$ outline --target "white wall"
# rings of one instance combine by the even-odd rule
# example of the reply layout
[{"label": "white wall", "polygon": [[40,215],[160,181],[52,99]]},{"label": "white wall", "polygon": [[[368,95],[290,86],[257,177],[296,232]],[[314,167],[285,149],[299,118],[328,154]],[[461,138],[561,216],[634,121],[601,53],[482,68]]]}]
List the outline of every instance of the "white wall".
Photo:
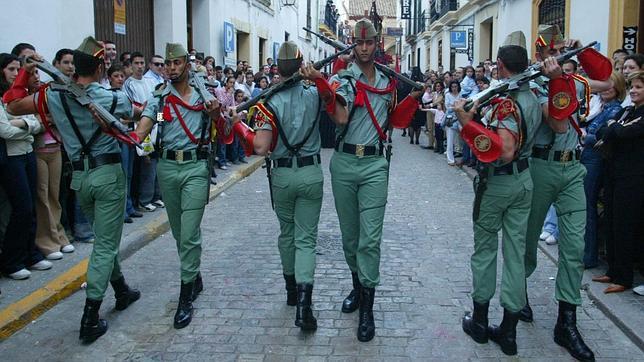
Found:
[{"label": "white wall", "polygon": [[528,48],[530,52],[530,45],[534,40],[531,29],[532,19],[532,4],[531,0],[500,0],[498,7],[499,11],[497,24],[494,24],[498,27],[493,31],[496,33],[496,49],[501,44],[509,34],[520,29],[525,35]]},{"label": "white wall", "polygon": [[9,53],[16,43],[24,42],[32,44],[43,57],[51,62],[56,52],[61,48],[69,48],[73,49],[79,46],[83,39],[88,36],[94,36],[94,9],[92,1],[82,0],[51,1],[46,0],[24,0],[20,1],[14,1],[10,4],[2,4],[2,30],[0,30],[0,52]]},{"label": "white wall", "polygon": [[185,0],[155,0],[153,12],[154,20],[154,43],[155,53],[161,55],[165,55],[165,47],[166,43],[180,43],[187,48],[187,13]]},{"label": "white wall", "polygon": [[579,39],[584,45],[597,40],[600,44],[600,50],[603,54],[607,54],[609,29],[608,24],[608,15],[610,12],[610,1],[602,0],[575,0],[571,2],[570,28],[569,35],[570,39]]}]

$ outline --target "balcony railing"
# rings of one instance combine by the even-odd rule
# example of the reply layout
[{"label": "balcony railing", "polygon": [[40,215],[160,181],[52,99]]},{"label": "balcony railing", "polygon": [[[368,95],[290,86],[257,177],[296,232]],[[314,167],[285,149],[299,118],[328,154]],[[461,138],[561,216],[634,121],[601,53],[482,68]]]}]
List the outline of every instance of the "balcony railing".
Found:
[{"label": "balcony railing", "polygon": [[430,4],[430,23],[436,21],[446,14],[450,11],[454,11],[458,9],[459,5],[458,0],[432,0]]}]

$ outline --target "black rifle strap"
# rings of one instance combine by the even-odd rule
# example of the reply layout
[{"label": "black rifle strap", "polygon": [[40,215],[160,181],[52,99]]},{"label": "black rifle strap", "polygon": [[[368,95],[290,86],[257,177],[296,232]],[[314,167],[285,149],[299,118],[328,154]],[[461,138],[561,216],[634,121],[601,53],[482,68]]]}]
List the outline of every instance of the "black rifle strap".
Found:
[{"label": "black rifle strap", "polygon": [[[165,120],[161,122],[157,119],[153,120],[156,122],[157,126],[157,138],[155,147],[158,152],[161,152],[161,147],[162,135],[165,123]],[[159,98],[157,110],[157,118],[159,113],[163,112],[163,109],[165,100],[165,96],[163,95],[159,95]]]},{"label": "black rifle strap", "polygon": [[273,114],[280,138],[285,147],[287,148],[292,156],[298,156],[300,150],[308,140],[312,134],[316,127],[315,127],[319,120],[320,116],[321,100],[318,103],[318,108],[316,114],[316,118],[312,125],[307,132],[303,140],[295,145],[290,144],[277,115],[267,102],[263,105]]},{"label": "black rifle strap", "polygon": [[[64,111],[69,121],[73,131],[81,145],[81,155],[89,155],[89,148],[90,144],[86,143],[70,110],[69,105],[67,99],[66,93],[60,90],[59,94]],[[96,132],[100,132],[100,127],[99,127]]]},{"label": "black rifle strap", "polygon": [[[347,133],[354,114],[357,108],[356,106],[355,108],[355,101],[349,113],[347,122],[343,129],[341,133],[337,138],[335,144],[335,149],[338,150],[340,144],[345,137]],[[357,90],[353,81],[353,78],[349,76],[344,76],[340,78],[342,78],[347,79],[352,88],[354,94],[354,98],[357,94]]]}]

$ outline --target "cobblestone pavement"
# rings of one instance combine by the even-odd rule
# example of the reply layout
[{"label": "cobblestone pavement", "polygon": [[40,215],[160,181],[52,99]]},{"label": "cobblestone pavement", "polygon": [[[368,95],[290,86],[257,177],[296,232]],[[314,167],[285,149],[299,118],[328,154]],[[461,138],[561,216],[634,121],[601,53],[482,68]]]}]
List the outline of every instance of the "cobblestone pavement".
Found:
[{"label": "cobblestone pavement", "polygon": [[[444,157],[408,144],[396,133],[388,203],[382,244],[381,285],[377,288],[375,305],[376,337],[371,342],[361,343],[356,340],[357,313],[343,314],[340,310],[341,301],[351,288],[351,278],[342,254],[339,230],[326,165],[325,196],[320,223],[316,279],[313,300],[319,328],[314,334],[304,335],[293,325],[294,307],[287,307],[276,241],[279,226],[271,209],[265,174],[260,170],[227,191],[208,206],[203,225],[204,247],[202,266],[205,289],[195,304],[196,312],[191,325],[181,330],[172,329],[172,320],[179,293],[178,259],[173,239],[168,233],[146,246],[122,264],[128,282],[142,291],[142,299],[125,311],[114,312],[111,291],[103,304],[102,314],[111,323],[108,333],[90,346],[79,345],[77,337],[84,293],[77,293],[48,312],[36,321],[0,345],[0,356],[7,361],[101,360],[270,361],[339,361],[372,360],[394,361],[495,360],[506,358],[492,342],[479,346],[462,332],[460,322],[463,312],[471,308],[471,281],[469,258],[472,250],[471,205],[473,195],[471,183],[460,169],[447,166]],[[519,358],[538,360],[571,360],[567,352],[552,341],[557,306],[553,298],[556,267],[540,253],[538,270],[528,283],[536,319],[534,324],[520,324],[518,331]],[[644,354],[584,296],[584,306],[578,312],[580,330],[599,360],[643,360]],[[496,298],[492,301],[491,321],[499,323],[501,311]],[[322,155],[327,165],[332,152],[325,150]]]}]

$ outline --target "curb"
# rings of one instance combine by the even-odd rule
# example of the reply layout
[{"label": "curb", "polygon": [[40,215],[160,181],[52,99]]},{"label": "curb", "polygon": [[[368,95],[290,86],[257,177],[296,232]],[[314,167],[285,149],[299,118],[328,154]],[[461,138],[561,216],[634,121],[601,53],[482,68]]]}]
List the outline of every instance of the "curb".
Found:
[{"label": "curb", "polygon": [[[0,311],[0,341],[3,341],[53,307],[59,302],[79,290],[86,279],[86,272],[89,259],[85,258],[37,290]],[[132,240],[120,252],[121,261],[125,260],[142,248],[170,229],[166,212],[148,222],[142,229],[127,234],[127,238]],[[253,157],[248,164],[236,171],[222,183],[211,187],[209,199],[210,201],[229,188],[258,169],[264,162],[264,157]]]},{"label": "curb", "polygon": [[[635,344],[642,350],[644,351],[644,338],[638,334],[635,330],[621,319],[611,308],[611,307],[600,298],[593,289],[587,286],[588,279],[584,271],[584,279],[582,282],[582,287],[587,293],[589,297],[598,308],[600,310]],[[538,243],[538,247],[544,255],[556,265],[558,264],[558,258],[552,254],[550,250],[540,243]],[[472,181],[476,175],[476,171],[469,168],[462,167],[461,169]]]}]

